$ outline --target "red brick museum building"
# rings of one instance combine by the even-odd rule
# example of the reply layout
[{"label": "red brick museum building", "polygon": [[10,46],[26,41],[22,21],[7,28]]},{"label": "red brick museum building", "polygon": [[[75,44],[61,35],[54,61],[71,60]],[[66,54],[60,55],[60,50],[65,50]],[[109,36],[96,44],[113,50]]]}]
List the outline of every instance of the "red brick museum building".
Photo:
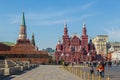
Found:
[{"label": "red brick museum building", "polygon": [[65,62],[74,62],[79,63],[85,61],[94,61],[95,59],[96,53],[94,43],[93,45],[91,38],[89,42],[88,43],[88,38],[86,26],[87,25],[83,24],[82,33],[82,35],[80,36],[76,34],[71,36],[71,38],[68,34],[67,24],[64,24],[64,33],[62,37],[62,41],[60,40],[59,40],[57,45],[56,46],[55,59],[57,63],[61,60],[63,60]]}]

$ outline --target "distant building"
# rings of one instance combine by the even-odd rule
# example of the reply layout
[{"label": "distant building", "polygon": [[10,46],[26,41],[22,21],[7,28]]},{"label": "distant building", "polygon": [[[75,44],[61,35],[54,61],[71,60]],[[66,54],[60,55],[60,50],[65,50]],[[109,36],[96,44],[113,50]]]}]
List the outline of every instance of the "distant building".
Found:
[{"label": "distant building", "polygon": [[48,52],[48,54],[54,61],[55,59],[55,50],[51,48],[45,48],[47,49],[42,49],[42,51],[44,51]]},{"label": "distant building", "polygon": [[114,49],[114,51],[119,51],[120,49],[120,42],[110,42],[109,45],[110,43],[110,47]]},{"label": "distant building", "polygon": [[89,41],[89,44],[88,42],[88,38],[86,26],[87,25],[83,24],[82,33],[82,35],[80,36],[76,34],[71,36],[71,38],[68,34],[67,24],[64,24],[64,33],[62,37],[62,42],[60,39],[58,42],[56,46],[55,57],[56,60],[58,64],[60,60],[62,60],[66,62],[75,62],[77,63],[85,61],[91,61],[95,60],[96,53],[94,45],[92,42],[92,40]]},{"label": "distant building", "polygon": [[52,54],[56,51],[54,49],[50,48],[45,48],[47,49],[43,49],[43,51],[46,51],[50,54]]},{"label": "distant building", "polygon": [[35,44],[34,35],[33,33],[31,42],[28,38],[27,40],[27,33],[26,31],[27,27],[26,29],[25,18],[24,14],[23,12],[22,18],[22,22],[20,26],[20,31],[19,36],[17,40],[15,45],[13,46],[9,46],[4,44],[0,44],[1,48],[0,46],[0,56],[1,58],[6,57],[7,59],[11,59],[15,61],[26,61],[26,60],[31,62],[32,63],[47,63],[48,57],[49,57],[47,52],[45,51],[38,51],[38,49]]},{"label": "distant building", "polygon": [[111,58],[112,61],[118,61],[119,63],[120,59],[120,51],[116,51],[112,53]]},{"label": "distant building", "polygon": [[109,42],[110,48],[108,50],[108,60],[119,60],[120,47],[120,42]]},{"label": "distant building", "polygon": [[96,36],[96,37],[92,39],[93,43],[94,43],[97,54],[98,55],[102,55],[105,59],[107,55],[107,53],[108,47],[107,49],[108,45],[108,35],[100,35]]}]

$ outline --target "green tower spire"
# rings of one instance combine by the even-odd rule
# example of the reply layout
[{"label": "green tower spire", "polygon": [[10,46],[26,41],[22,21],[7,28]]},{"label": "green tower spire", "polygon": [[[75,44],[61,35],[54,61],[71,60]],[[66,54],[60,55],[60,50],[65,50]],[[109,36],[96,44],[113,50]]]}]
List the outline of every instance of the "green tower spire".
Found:
[{"label": "green tower spire", "polygon": [[21,25],[23,26],[27,26],[25,24],[25,20],[24,11],[22,15],[22,20]]}]

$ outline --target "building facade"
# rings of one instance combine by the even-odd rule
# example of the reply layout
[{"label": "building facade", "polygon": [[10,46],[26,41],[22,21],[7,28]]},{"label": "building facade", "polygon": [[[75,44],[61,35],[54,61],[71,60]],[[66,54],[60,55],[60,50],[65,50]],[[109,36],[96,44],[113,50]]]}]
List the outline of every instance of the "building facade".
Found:
[{"label": "building facade", "polygon": [[120,51],[116,51],[112,53],[111,57],[111,61],[115,61],[119,62],[120,60]]},{"label": "building facade", "polygon": [[95,60],[96,53],[94,45],[92,42],[92,40],[89,41],[89,44],[88,42],[88,38],[86,26],[87,25],[83,24],[82,33],[82,35],[81,36],[75,35],[74,34],[71,38],[68,34],[67,24],[64,24],[64,32],[62,38],[62,42],[60,39],[58,42],[56,46],[55,57],[57,63],[59,63],[59,61],[63,60],[65,62],[75,62],[77,63],[85,61],[91,61]]},{"label": "building facade", "polygon": [[[115,60],[119,59],[120,46],[120,42],[109,42],[110,48],[108,50],[108,56],[107,54],[108,60]],[[118,57],[118,58],[117,59],[117,57]]]},{"label": "building facade", "polygon": [[27,34],[26,30],[27,28],[25,23],[25,19],[24,12],[22,16],[22,21],[20,27],[20,31],[19,36],[17,40],[15,45],[13,46],[7,46],[2,44],[0,44],[0,46],[3,45],[3,47],[5,47],[4,49],[0,48],[0,55],[2,58],[5,57],[8,59],[11,59],[15,61],[30,61],[32,63],[47,63],[48,57],[49,57],[47,52],[45,51],[39,51],[37,47],[35,45],[34,35],[33,33],[31,42],[28,38],[27,40]]},{"label": "building facade", "polygon": [[94,43],[97,54],[98,55],[102,55],[103,58],[106,58],[108,51],[108,47],[107,49],[108,45],[108,35],[100,35],[96,36],[96,37],[92,39],[93,43]]},{"label": "building facade", "polygon": [[109,45],[110,43],[110,47],[114,49],[114,51],[120,51],[120,42],[110,42]]}]

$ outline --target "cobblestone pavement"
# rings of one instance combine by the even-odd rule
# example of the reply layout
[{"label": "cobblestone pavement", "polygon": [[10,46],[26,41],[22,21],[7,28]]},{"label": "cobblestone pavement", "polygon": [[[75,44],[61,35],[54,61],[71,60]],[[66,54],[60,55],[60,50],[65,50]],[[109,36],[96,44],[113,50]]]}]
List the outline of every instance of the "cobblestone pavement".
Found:
[{"label": "cobblestone pavement", "polygon": [[[83,79],[79,79],[81,78],[77,76],[72,73],[69,72],[65,70],[60,68],[60,66],[56,65],[40,65],[40,66],[31,70],[24,72],[25,73],[10,76],[2,80],[81,80]],[[110,80],[120,80],[120,66],[118,67],[115,66],[111,67],[106,67],[105,72],[105,78],[101,80],[107,80],[107,76],[109,75],[110,76]],[[89,68],[87,67],[83,67],[77,66],[75,67],[79,67],[80,70],[87,72],[89,72]]]},{"label": "cobblestone pavement", "polygon": [[31,70],[19,75],[14,75],[10,76],[5,79],[2,80],[83,80],[81,79],[75,75],[74,75],[71,73],[63,69],[58,68],[61,66],[47,65],[40,65],[40,66],[36,68]]}]

